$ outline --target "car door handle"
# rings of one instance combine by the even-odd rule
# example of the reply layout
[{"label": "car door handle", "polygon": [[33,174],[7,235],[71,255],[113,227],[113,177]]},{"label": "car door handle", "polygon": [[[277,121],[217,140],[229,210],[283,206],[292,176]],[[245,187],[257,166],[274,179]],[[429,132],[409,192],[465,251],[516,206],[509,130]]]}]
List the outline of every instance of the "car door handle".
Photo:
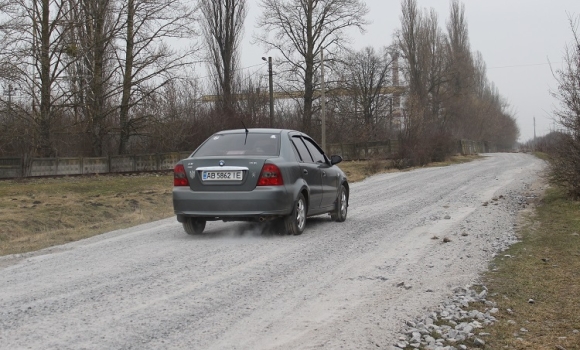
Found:
[{"label": "car door handle", "polygon": [[303,172],[304,175],[308,175],[308,170],[304,169]]},{"label": "car door handle", "polygon": [[325,177],[326,177],[326,172],[324,171],[322,171],[322,176]]}]

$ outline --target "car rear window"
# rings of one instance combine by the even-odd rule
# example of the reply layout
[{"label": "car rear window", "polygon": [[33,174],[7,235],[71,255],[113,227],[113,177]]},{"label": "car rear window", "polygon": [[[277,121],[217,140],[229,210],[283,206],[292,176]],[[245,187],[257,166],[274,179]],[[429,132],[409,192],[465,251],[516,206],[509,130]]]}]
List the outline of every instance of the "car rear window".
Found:
[{"label": "car rear window", "polygon": [[193,155],[197,157],[214,156],[279,156],[280,140],[279,134],[252,133],[248,133],[247,138],[244,132],[239,134],[217,134],[212,136],[204,143],[200,147]]}]

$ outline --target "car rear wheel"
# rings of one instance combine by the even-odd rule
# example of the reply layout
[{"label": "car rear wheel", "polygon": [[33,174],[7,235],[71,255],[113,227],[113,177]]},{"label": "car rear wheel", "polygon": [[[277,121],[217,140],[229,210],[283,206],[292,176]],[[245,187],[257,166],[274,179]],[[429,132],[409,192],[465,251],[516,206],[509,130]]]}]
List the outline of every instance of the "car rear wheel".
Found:
[{"label": "car rear wheel", "polygon": [[339,189],[335,210],[331,214],[331,220],[339,222],[344,222],[347,216],[348,200],[346,189],[344,185],[341,185]]},{"label": "car rear wheel", "polygon": [[285,218],[285,223],[287,234],[298,235],[302,234],[305,228],[306,221],[307,205],[303,194],[299,194],[298,198],[295,203],[293,210],[291,214]]},{"label": "car rear wheel", "polygon": [[204,220],[197,219],[193,218],[186,218],[184,222],[183,223],[183,227],[187,234],[192,235],[198,235],[202,234],[204,230],[206,225],[206,221]]}]

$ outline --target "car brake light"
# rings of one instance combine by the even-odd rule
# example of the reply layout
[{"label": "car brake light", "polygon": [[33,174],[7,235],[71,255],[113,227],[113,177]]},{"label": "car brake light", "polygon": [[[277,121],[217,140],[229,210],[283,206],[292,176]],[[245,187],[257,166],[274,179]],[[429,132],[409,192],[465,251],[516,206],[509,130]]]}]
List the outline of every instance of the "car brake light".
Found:
[{"label": "car brake light", "polygon": [[174,186],[189,186],[189,183],[186,174],[184,166],[181,164],[177,164],[174,168]]},{"label": "car brake light", "polygon": [[264,164],[259,177],[257,186],[280,186],[284,184],[282,175],[280,169],[276,165],[272,164]]}]

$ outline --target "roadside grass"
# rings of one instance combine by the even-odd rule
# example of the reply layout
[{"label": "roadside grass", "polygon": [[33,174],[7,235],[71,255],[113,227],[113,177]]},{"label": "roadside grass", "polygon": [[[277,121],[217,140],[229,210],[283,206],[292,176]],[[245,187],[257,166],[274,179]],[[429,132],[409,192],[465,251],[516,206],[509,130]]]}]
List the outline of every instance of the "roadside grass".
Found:
[{"label": "roadside grass", "polygon": [[112,230],[125,228],[168,217],[173,214],[171,192],[173,184],[173,173],[153,174],[131,176],[103,176],[46,178],[0,181],[0,255],[28,252],[81,239]]},{"label": "roadside grass", "polygon": [[[370,160],[358,161],[347,161],[343,162],[338,165],[346,174],[350,182],[356,182],[361,181],[368,177],[378,173],[387,173],[405,171],[409,171],[420,167],[411,167],[400,170],[396,168],[391,160],[375,159]],[[465,163],[485,158],[484,156],[476,155],[468,155],[466,156],[458,155],[450,158],[450,159],[443,162],[435,162],[431,163],[426,167],[439,167]]]},{"label": "roadside grass", "polygon": [[392,162],[389,160],[383,160],[373,159],[375,160],[351,161],[344,161],[337,165],[343,170],[343,171],[347,176],[349,183],[359,182],[372,175],[379,173],[394,171],[392,167]]},{"label": "roadside grass", "polygon": [[533,152],[534,156],[545,161],[549,161],[550,158],[548,154],[543,152]]},{"label": "roadside grass", "polygon": [[493,261],[491,270],[484,275],[484,283],[489,289],[488,300],[495,301],[500,311],[495,316],[498,322],[482,331],[490,333],[485,339],[485,349],[552,349],[561,350],[580,349],[580,203],[567,199],[563,190],[550,187],[536,209],[535,213],[526,218],[519,231],[522,241],[515,244]]},{"label": "roadside grass", "polygon": [[483,159],[486,157],[479,155],[467,155],[463,156],[461,155],[456,155],[458,156],[454,156],[447,160],[442,162],[433,162],[426,166],[431,167],[436,167],[447,166],[465,163],[470,162],[476,160]]},{"label": "roadside grass", "polygon": [[[173,172],[160,174],[106,175],[82,177],[32,178],[0,181],[0,256],[29,252],[82,239],[113,230],[125,228],[173,216],[172,198]],[[348,177],[350,182],[358,182],[376,173],[400,171],[392,168],[391,161],[374,159],[367,161],[346,161],[339,164]],[[472,157],[456,157],[446,165],[477,159]]]}]

